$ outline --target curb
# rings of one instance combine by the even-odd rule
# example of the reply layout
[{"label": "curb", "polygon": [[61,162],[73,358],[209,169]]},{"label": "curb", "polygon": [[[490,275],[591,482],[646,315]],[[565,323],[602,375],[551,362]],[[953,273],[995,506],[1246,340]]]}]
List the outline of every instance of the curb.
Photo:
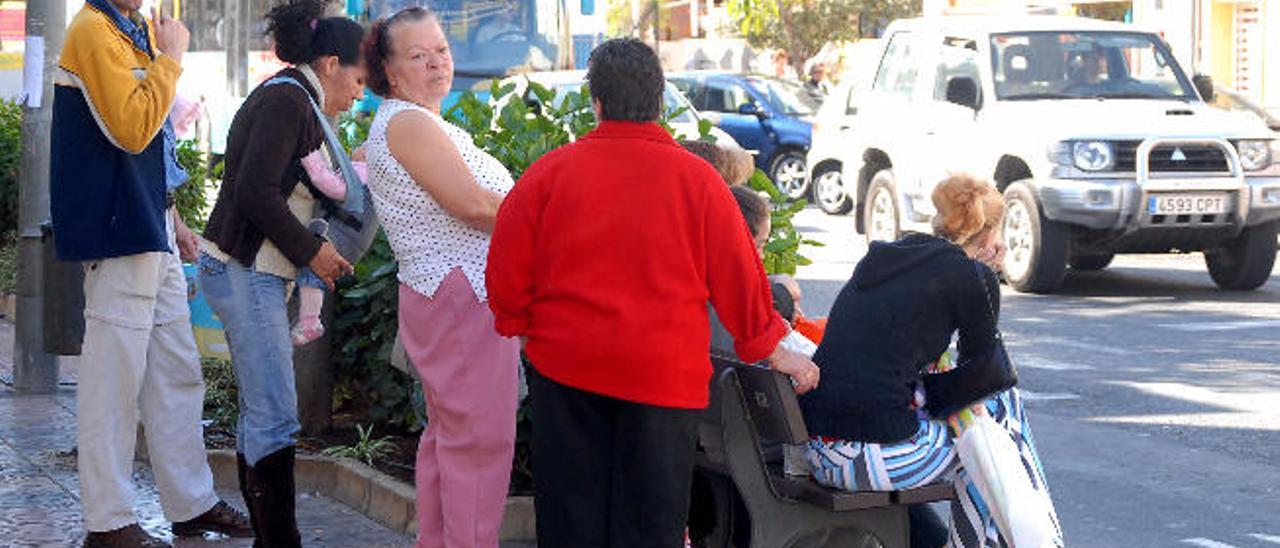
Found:
[{"label": "curb", "polygon": [[[333,499],[399,533],[416,536],[415,490],[413,486],[403,483],[360,462],[350,459],[308,454],[297,454],[295,464],[296,485],[299,491],[316,492]],[[536,538],[533,501],[531,496],[508,497],[503,523],[499,533],[500,541],[532,541]],[[208,450],[208,458],[216,487],[237,490],[238,484],[236,453],[231,450]]]}]

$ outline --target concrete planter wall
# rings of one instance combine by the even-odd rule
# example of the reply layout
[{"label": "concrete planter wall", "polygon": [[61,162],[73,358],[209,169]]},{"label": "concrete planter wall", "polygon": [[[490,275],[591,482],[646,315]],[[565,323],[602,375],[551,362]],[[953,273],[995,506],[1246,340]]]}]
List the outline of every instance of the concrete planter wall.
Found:
[{"label": "concrete planter wall", "polygon": [[[319,455],[298,455],[295,465],[296,483],[300,491],[316,492],[340,502],[395,531],[411,535],[416,534],[415,493],[413,486],[403,483],[360,462]],[[532,497],[509,497],[505,516],[499,539],[506,541],[532,541],[536,538]],[[237,488],[238,484],[235,452],[228,450],[211,450],[208,454],[216,485],[220,488]]]}]

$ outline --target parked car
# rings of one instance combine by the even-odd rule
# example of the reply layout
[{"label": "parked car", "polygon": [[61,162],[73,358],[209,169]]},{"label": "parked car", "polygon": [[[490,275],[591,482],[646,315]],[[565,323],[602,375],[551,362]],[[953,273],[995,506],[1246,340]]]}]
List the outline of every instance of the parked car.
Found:
[{"label": "parked car", "polygon": [[845,190],[842,180],[843,172],[843,156],[858,128],[853,124],[858,111],[858,101],[870,85],[884,44],[878,39],[864,39],[852,45],[848,51],[846,74],[826,97],[813,120],[812,141],[806,160],[813,201],[825,212],[836,215],[850,212],[853,200]]},{"label": "parked car", "polygon": [[686,95],[697,110],[734,138],[741,146],[755,153],[756,166],[765,171],[780,189],[793,199],[804,198],[808,193],[808,182],[804,158],[810,146],[812,131],[811,117],[818,106],[800,84],[766,76],[704,71],[669,73],[667,78]]},{"label": "parked car", "polygon": [[[697,139],[700,134],[699,125],[702,119],[700,114],[678,88],[668,81],[664,89],[664,108],[667,113],[675,115],[667,121],[678,138]],[[529,73],[510,77],[504,80],[517,83],[517,93],[523,93],[526,79],[531,80],[557,92],[557,101],[562,100],[569,92],[581,90],[586,83],[586,70],[573,70],[571,71],[553,71]],[[709,132],[715,138],[717,143],[739,146],[732,136],[716,127],[712,126]]]}]

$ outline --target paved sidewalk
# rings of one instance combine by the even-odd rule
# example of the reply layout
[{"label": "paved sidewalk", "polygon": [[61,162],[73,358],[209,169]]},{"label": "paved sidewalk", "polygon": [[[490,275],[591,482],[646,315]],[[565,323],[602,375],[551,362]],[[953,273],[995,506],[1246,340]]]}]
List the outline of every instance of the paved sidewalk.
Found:
[{"label": "paved sidewalk", "polygon": [[[55,395],[20,395],[11,388],[13,324],[0,319],[0,547],[77,547],[85,535],[81,518],[75,449],[75,360],[63,360],[61,389]],[[391,531],[340,503],[316,494],[299,493],[298,516],[305,545],[317,547],[391,547],[412,546],[412,539]],[[169,524],[163,517],[149,468],[139,461],[134,475],[138,493],[135,509],[144,527],[154,534],[170,537]],[[251,547],[252,539],[179,539],[174,545],[183,547]],[[223,497],[237,507],[244,508],[238,492],[220,492]]]}]

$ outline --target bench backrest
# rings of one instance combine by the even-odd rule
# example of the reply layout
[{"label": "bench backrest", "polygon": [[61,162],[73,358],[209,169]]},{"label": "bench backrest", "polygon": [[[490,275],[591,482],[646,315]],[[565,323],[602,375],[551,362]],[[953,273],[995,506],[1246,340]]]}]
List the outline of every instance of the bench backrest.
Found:
[{"label": "bench backrest", "polygon": [[770,441],[791,444],[807,443],[808,435],[795,393],[789,377],[765,366],[747,364],[733,358],[713,353],[712,358],[716,371],[732,369],[736,373],[740,394],[722,394],[721,397],[740,396],[749,415],[757,437],[761,441]]}]

